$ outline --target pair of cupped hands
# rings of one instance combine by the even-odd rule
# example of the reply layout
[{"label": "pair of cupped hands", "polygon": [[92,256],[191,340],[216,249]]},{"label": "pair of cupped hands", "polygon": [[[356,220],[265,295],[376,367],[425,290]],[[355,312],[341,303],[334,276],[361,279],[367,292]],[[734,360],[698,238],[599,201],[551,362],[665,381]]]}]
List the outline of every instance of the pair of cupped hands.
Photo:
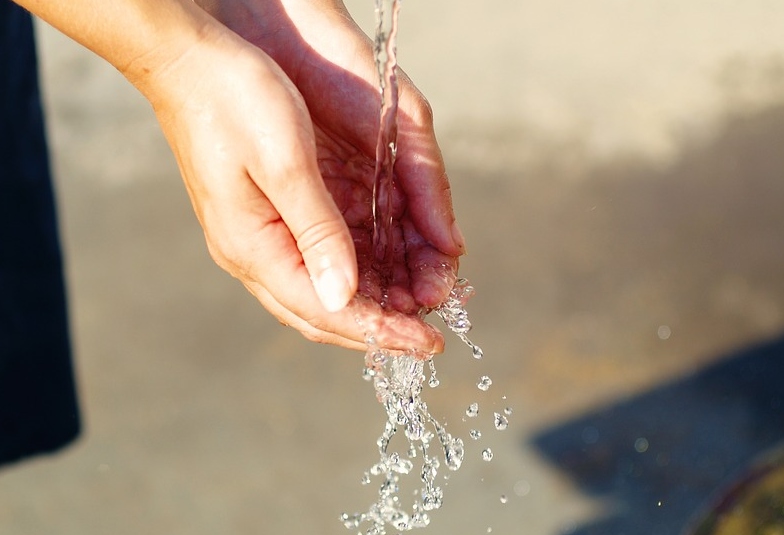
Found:
[{"label": "pair of cupped hands", "polygon": [[380,102],[372,45],[339,0],[196,0],[197,5],[172,2],[177,17],[191,18],[198,29],[196,38],[169,37],[178,52],[169,54],[165,39],[149,50],[140,50],[117,66],[150,101],[175,156],[214,261],[236,278],[282,323],[298,329],[307,339],[363,350],[370,331],[379,347],[435,353],[444,349],[442,333],[421,319],[419,311],[439,305],[448,295],[456,276],[459,255],[464,253],[464,241],[456,223],[444,163],[434,134],[431,110],[426,100],[403,73],[399,73],[400,91],[395,189],[392,193],[393,258],[385,307],[380,306],[380,277],[373,271],[371,246],[373,227],[371,206]]},{"label": "pair of cupped hands", "polygon": [[[237,279],[280,321],[301,331],[308,339],[359,349],[365,348],[367,332],[372,332],[379,347],[439,352],[444,347],[441,333],[417,316],[418,310],[436,306],[446,298],[454,282],[464,243],[453,213],[448,180],[433,129],[432,114],[426,100],[403,74],[401,80],[396,177],[397,188],[392,194],[394,256],[386,307],[380,307],[380,278],[373,272],[371,247],[373,224],[371,205],[380,104],[371,42],[352,20],[341,2],[302,0],[278,2],[258,0],[249,6],[204,3],[204,8],[243,39],[222,33],[202,53],[195,50],[162,74],[164,83],[189,81],[184,95],[152,103],[176,156],[213,259]],[[351,299],[357,291],[372,299]]]}]

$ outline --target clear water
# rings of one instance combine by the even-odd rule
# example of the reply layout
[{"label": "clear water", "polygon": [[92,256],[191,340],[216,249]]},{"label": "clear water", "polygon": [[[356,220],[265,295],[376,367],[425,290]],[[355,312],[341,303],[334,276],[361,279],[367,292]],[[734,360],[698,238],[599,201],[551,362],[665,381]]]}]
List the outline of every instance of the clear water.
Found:
[{"label": "clear water", "polygon": [[[365,535],[384,535],[390,527],[398,532],[426,527],[430,522],[430,512],[441,508],[444,500],[444,490],[437,482],[442,466],[451,472],[459,470],[465,458],[464,440],[446,431],[445,425],[432,416],[422,396],[426,365],[430,375],[429,383],[432,387],[436,373],[433,360],[415,352],[401,354],[385,350],[374,345],[372,334],[368,333],[368,349],[365,359],[364,378],[373,383],[377,398],[384,408],[387,416],[383,431],[377,442],[379,460],[364,473],[361,482],[367,485],[378,479],[378,492],[376,501],[364,512],[341,515],[341,520],[348,529],[357,529],[366,525]],[[466,301],[474,292],[466,279],[459,279],[444,304],[434,311],[447,322],[446,326],[454,332],[459,331],[462,339],[466,339],[467,331],[463,322],[455,320],[455,315],[442,313],[443,309],[463,308]],[[401,496],[402,477],[417,475],[419,487],[415,492],[409,507]],[[393,438],[402,435],[403,449],[392,447]],[[478,403],[472,403],[466,412],[476,416],[479,412]],[[492,459],[492,452],[487,449],[482,452],[482,458],[488,461]],[[481,439],[481,432],[474,430],[469,434],[473,440]],[[464,309],[461,318],[468,318]],[[494,413],[496,419],[504,416]]]},{"label": "clear water", "polygon": [[[445,425],[433,417],[421,395],[427,374],[427,385],[434,389],[440,384],[432,357],[413,351],[402,354],[388,351],[377,346],[372,332],[366,332],[368,346],[363,377],[372,383],[378,400],[384,408],[387,418],[377,444],[379,459],[362,475],[361,483],[368,486],[377,481],[378,489],[376,500],[365,511],[352,514],[344,513],[340,517],[346,528],[367,535],[385,535],[388,528],[400,532],[429,526],[431,512],[441,508],[444,502],[444,491],[438,483],[439,474],[448,480],[448,471],[459,471],[465,457],[464,440],[447,432]],[[382,282],[390,280],[392,267],[392,217],[391,200],[395,184],[393,171],[396,153],[398,91],[396,73],[396,58],[395,39],[400,0],[376,0],[377,21],[375,51],[381,97],[380,124],[376,150],[376,163],[372,205],[373,217],[373,268],[380,276]],[[447,299],[433,311],[444,321],[445,325],[469,347],[473,358],[482,359],[483,351],[466,336],[472,327],[464,305],[475,292],[466,279],[458,279]],[[407,505],[401,495],[403,477],[417,487]],[[502,431],[508,424],[506,416],[494,412],[494,427]],[[487,391],[492,383],[489,377],[481,376],[478,385],[480,390]],[[478,417],[479,403],[472,403],[465,413],[470,417]],[[482,458],[488,462],[493,458],[492,450],[487,448],[482,451]],[[470,430],[470,437],[478,441],[483,434],[478,430]],[[401,436],[394,444],[402,444],[402,448],[393,447],[393,439]]]},{"label": "clear water", "polygon": [[395,185],[393,172],[396,155],[398,95],[396,45],[397,22],[400,5],[398,0],[376,0],[376,15],[377,23],[374,47],[375,59],[381,94],[380,121],[376,147],[376,161],[373,192],[372,211],[374,224],[373,235],[374,268],[383,277],[390,276],[392,260],[392,192]]},{"label": "clear water", "polygon": [[506,416],[496,412],[494,415],[494,425],[497,430],[502,431],[508,429],[508,420]]},{"label": "clear water", "polygon": [[492,380],[487,376],[482,376],[477,384],[477,387],[481,390],[487,392],[489,389],[492,384]]}]

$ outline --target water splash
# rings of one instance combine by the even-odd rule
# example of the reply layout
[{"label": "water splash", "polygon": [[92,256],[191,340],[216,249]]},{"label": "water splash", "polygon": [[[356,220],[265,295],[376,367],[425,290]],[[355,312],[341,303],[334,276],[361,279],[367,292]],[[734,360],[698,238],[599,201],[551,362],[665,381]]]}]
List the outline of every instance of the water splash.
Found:
[{"label": "water splash", "polygon": [[477,386],[480,390],[484,391],[488,391],[490,387],[492,384],[492,380],[487,376],[482,376],[477,384]]},{"label": "water splash", "polygon": [[439,386],[440,382],[437,376],[437,372],[433,360],[429,358],[428,362],[430,374],[430,378],[429,379],[428,384],[431,388],[435,388]]},{"label": "water splash", "polygon": [[[375,345],[372,335],[367,335],[369,348],[366,354],[363,377],[373,383],[377,398],[384,408],[387,416],[383,431],[377,442],[379,459],[363,476],[362,484],[369,484],[373,478],[380,478],[377,500],[365,512],[341,515],[341,520],[348,529],[356,529],[366,523],[371,524],[366,533],[385,535],[388,526],[400,532],[425,527],[430,523],[429,512],[442,508],[444,497],[443,489],[436,483],[440,468],[445,465],[450,472],[459,470],[465,458],[464,441],[446,431],[445,425],[433,418],[421,396],[425,379],[425,362],[429,368],[431,385],[435,376],[435,368],[432,360],[414,351],[402,354],[390,352]],[[445,304],[434,311],[440,316],[450,318],[447,327],[453,331],[458,330],[465,340],[467,315],[464,310],[459,314],[453,314],[457,302],[463,303],[473,291],[467,292],[468,282],[462,279],[457,281]],[[415,464],[419,464],[419,479],[421,486],[415,494],[411,507],[407,509],[400,496],[401,477],[415,473]],[[390,444],[401,429],[407,444],[404,455],[394,450]],[[472,403],[468,411],[478,415],[478,404]],[[453,310],[448,314],[438,313],[447,305]],[[476,440],[482,435],[477,430],[470,435]],[[460,318],[457,326],[451,318]]]},{"label": "water splash", "polygon": [[474,358],[479,359],[483,358],[483,352],[481,348],[475,344],[468,338],[467,333],[471,330],[472,326],[467,313],[464,307],[468,300],[475,294],[475,290],[466,279],[458,279],[446,301],[434,311],[449,328],[454,333],[471,349]]},{"label": "water splash", "polygon": [[[386,411],[387,417],[382,434],[377,441],[379,460],[363,475],[362,484],[370,484],[375,476],[380,478],[378,497],[366,512],[341,515],[341,520],[348,529],[356,529],[366,523],[370,524],[365,535],[385,535],[387,525],[400,532],[425,527],[431,522],[428,512],[441,508],[444,499],[442,488],[435,483],[442,464],[452,471],[460,469],[465,455],[463,440],[448,433],[443,425],[432,416],[421,396],[424,380],[424,361],[428,362],[430,374],[428,385],[434,388],[439,385],[431,354],[428,359],[414,350],[400,355],[378,347],[372,333],[366,333],[368,347],[363,378],[373,383],[377,398]],[[395,187],[394,168],[397,146],[397,117],[398,97],[395,37],[400,6],[398,0],[376,0],[377,27],[374,49],[381,93],[380,123],[376,147],[376,159],[372,203],[373,229],[373,270],[380,276],[382,288],[392,279],[393,260],[392,219],[392,200]],[[474,292],[466,279],[459,279],[443,304],[433,310],[455,334],[470,347],[474,358],[482,359],[483,351],[468,339],[467,334],[471,327],[464,305]],[[414,471],[415,464],[420,464],[419,473],[421,487],[416,493],[409,511],[400,500],[400,479]],[[405,456],[391,448],[392,439],[402,428],[407,443]],[[386,292],[382,292],[381,306],[386,306]]]},{"label": "water splash", "polygon": [[497,430],[502,431],[507,429],[509,424],[508,425],[508,420],[505,416],[501,414],[496,412],[494,415],[494,425]]}]

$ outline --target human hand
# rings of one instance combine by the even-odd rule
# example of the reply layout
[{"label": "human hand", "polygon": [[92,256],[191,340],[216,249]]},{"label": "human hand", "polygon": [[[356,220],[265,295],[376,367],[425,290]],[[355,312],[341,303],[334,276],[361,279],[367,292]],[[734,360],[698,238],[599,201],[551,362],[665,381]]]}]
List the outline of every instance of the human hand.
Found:
[{"label": "human hand", "polygon": [[[424,288],[425,303],[393,298],[394,307],[387,311],[371,300],[361,298],[342,308],[357,287],[357,262],[352,235],[360,250],[366,241],[369,204],[364,185],[356,181],[367,179],[367,161],[356,157],[313,125],[301,97],[287,77],[264,52],[229,33],[210,36],[143,85],[177,159],[197,215],[203,227],[210,252],[218,264],[240,280],[280,321],[296,328],[310,339],[356,348],[364,348],[365,330],[373,330],[378,345],[394,349],[416,348],[426,352],[439,351],[443,343],[441,334],[412,314],[420,305],[436,305],[442,297]],[[424,271],[434,254],[421,238],[408,249]],[[346,223],[360,225],[349,232]]]},{"label": "human hand", "polygon": [[[108,3],[78,0],[68,2],[17,0],[21,5],[106,59],[128,78],[151,102],[178,163],[213,259],[238,279],[282,322],[294,326],[310,339],[362,349],[367,331],[372,331],[380,347],[438,352],[444,343],[439,332],[412,314],[417,306],[435,306],[448,292],[463,243],[450,235],[453,220],[446,181],[423,99],[408,97],[404,86],[399,168],[404,195],[397,198],[397,240],[406,256],[399,256],[388,309],[369,298],[349,301],[359,285],[355,240],[363,269],[367,269],[367,187],[378,109],[368,74],[373,70],[366,39],[363,44],[340,5],[322,4],[310,10],[309,0],[290,0],[298,8],[298,23],[311,37],[320,31],[313,19],[324,16],[338,27],[327,30],[315,49],[301,39],[279,0],[259,0],[259,6],[271,11],[263,26],[247,19],[265,38],[251,45],[188,0],[118,0]],[[363,277],[362,288],[377,298],[377,281]],[[319,96],[319,74],[324,74],[324,94]],[[235,1],[232,12],[242,14],[240,0]],[[271,54],[284,66],[285,74],[264,50]],[[349,232],[346,223],[363,223]],[[242,34],[239,23],[231,26]]]},{"label": "human hand", "polygon": [[[371,200],[379,106],[371,44],[350,18],[341,4],[327,0],[320,2],[292,0],[245,2],[226,0],[219,2],[202,2],[204,7],[245,38],[270,54],[296,84],[307,105],[315,134],[319,169],[351,231],[357,251],[360,293],[380,301],[383,282],[372,264],[371,238],[372,230]],[[436,334],[431,348],[407,345],[393,332],[402,328],[399,311],[411,318],[419,310],[436,306],[445,299],[455,279],[458,257],[464,250],[463,240],[455,223],[444,166],[433,131],[432,117],[427,103],[403,73],[400,82],[401,88],[396,176],[398,186],[393,195],[393,237],[395,254],[386,310],[371,305],[368,300],[353,302],[349,309],[352,315],[360,314],[366,327],[381,333],[376,340],[383,346],[403,349],[413,347],[439,351],[443,342],[440,334]],[[356,331],[342,317],[312,317],[324,326],[321,331]],[[433,330],[421,322],[418,330],[429,340]],[[347,337],[356,340],[356,333]]]}]

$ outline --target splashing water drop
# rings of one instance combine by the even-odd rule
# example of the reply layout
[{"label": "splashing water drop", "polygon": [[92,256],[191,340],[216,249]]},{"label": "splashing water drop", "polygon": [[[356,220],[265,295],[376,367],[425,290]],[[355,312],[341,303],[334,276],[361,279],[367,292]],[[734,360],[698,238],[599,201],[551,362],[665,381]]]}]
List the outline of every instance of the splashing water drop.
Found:
[{"label": "splashing water drop", "polygon": [[[363,483],[373,477],[381,478],[377,499],[366,512],[353,515],[344,514],[340,517],[347,529],[358,529],[363,522],[370,524],[364,535],[386,535],[386,525],[402,532],[424,527],[431,521],[426,511],[442,508],[444,491],[435,484],[442,458],[448,469],[454,472],[461,467],[465,453],[462,439],[452,436],[430,413],[421,396],[424,379],[424,363],[427,359],[430,372],[428,385],[433,388],[439,385],[432,359],[418,351],[392,352],[378,346],[373,332],[366,332],[367,351],[363,379],[373,383],[377,398],[386,411],[387,421],[377,442],[379,459],[363,477]],[[389,306],[389,289],[395,245],[393,231],[392,200],[396,189],[394,167],[397,151],[397,91],[395,39],[400,0],[376,0],[377,29],[374,49],[381,93],[380,123],[376,147],[376,161],[371,209],[373,229],[372,244],[372,268],[381,278],[381,307]],[[444,302],[433,310],[451,331],[471,349],[474,358],[481,359],[484,352],[467,337],[472,325],[463,306],[475,292],[466,279],[458,279]],[[420,478],[423,487],[416,493],[410,514],[405,510],[399,495],[399,480],[414,470],[414,459],[421,460]],[[406,459],[391,449],[392,440],[400,429],[407,442]]]},{"label": "splashing water drop", "polygon": [[478,440],[482,437],[481,431],[474,429],[473,429],[469,431],[469,436],[474,440]]},{"label": "splashing water drop", "polygon": [[508,429],[508,421],[506,417],[496,412],[494,415],[494,425],[497,430],[502,431]]},{"label": "splashing water drop", "polygon": [[493,453],[491,449],[487,448],[482,451],[482,458],[483,460],[488,462],[492,460],[493,458]]},{"label": "splashing water drop", "polygon": [[434,388],[439,387],[440,383],[439,379],[437,378],[435,366],[433,362],[432,358],[428,361],[430,376],[428,383],[429,387]]},{"label": "splashing water drop", "polygon": [[509,416],[512,414],[513,410],[511,407],[506,407],[503,412],[504,412],[505,415]]},{"label": "splashing water drop", "polygon": [[492,380],[487,376],[482,376],[477,384],[477,386],[480,390],[484,391],[488,391],[490,387],[492,384]]},{"label": "splashing water drop", "polygon": [[505,495],[501,495],[500,497],[500,501],[503,505],[504,504],[508,503],[508,497]]},{"label": "splashing water drop", "polygon": [[467,333],[471,330],[472,326],[464,307],[469,298],[476,292],[466,279],[461,278],[457,280],[446,301],[440,306],[435,311],[449,329],[453,332],[472,350],[473,358],[480,359],[484,356],[481,348],[475,344],[468,338]]},{"label": "splashing water drop", "polygon": [[479,407],[478,403],[471,403],[467,409],[466,410],[466,415],[471,418],[476,417],[479,413]]}]

